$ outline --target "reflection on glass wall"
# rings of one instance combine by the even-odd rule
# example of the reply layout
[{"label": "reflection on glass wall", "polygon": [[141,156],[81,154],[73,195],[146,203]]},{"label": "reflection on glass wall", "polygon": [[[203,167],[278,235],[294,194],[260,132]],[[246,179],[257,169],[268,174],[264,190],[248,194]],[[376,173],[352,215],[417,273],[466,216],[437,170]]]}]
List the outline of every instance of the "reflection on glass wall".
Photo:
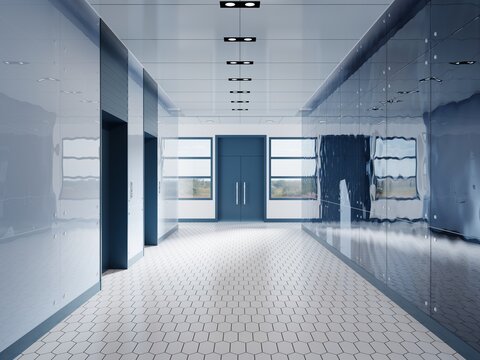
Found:
[{"label": "reflection on glass wall", "polygon": [[35,0],[31,1],[0,1],[0,152],[0,273],[0,352],[99,282],[99,173],[100,169],[99,150],[99,19],[84,1]]},{"label": "reflection on glass wall", "polygon": [[477,281],[480,270],[480,145],[480,94],[480,1],[450,1],[436,0],[422,2],[409,0],[395,2],[357,45],[316,94],[303,118],[303,136],[318,138],[317,175],[318,201],[303,203],[303,217],[313,220],[304,225],[311,233],[349,258],[410,303],[436,320],[468,344],[464,349],[473,348],[480,351],[480,288]]},{"label": "reflection on glass wall", "polygon": [[100,150],[100,139],[91,139],[73,138],[71,139],[63,138],[62,167],[62,186],[60,194],[61,199],[79,200],[80,199],[93,199],[98,198],[98,190],[100,178],[100,170],[98,166],[100,159],[99,148]]},{"label": "reflection on glass wall", "polygon": [[[175,160],[172,162],[178,156],[179,147],[176,141],[167,141],[178,138],[178,114],[172,109],[173,105],[166,102],[167,97],[159,86],[158,101],[158,193],[158,235],[159,239],[163,239],[165,235],[174,230],[177,226],[178,220],[177,205],[180,186],[178,177],[179,175],[179,167]],[[193,146],[191,150],[195,151],[202,150]],[[185,162],[182,171],[188,171],[185,167]],[[199,171],[204,171],[201,165]]]},{"label": "reflection on glass wall", "polygon": [[375,144],[373,147],[373,180],[375,188],[375,200],[382,199],[417,199],[416,176],[417,167],[416,156],[416,142],[415,138],[411,139],[395,138],[379,138],[374,138]]}]

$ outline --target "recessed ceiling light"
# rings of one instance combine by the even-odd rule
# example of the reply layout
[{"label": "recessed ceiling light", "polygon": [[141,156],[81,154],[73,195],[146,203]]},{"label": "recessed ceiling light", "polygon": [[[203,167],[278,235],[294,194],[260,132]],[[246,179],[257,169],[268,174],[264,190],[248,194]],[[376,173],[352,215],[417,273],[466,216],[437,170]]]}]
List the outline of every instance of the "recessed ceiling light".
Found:
[{"label": "recessed ceiling light", "polygon": [[241,91],[230,91],[231,94],[248,94],[251,92],[249,91],[243,91],[239,90]]},{"label": "recessed ceiling light", "polygon": [[215,121],[210,119],[205,121],[207,122],[205,123],[215,123]]},{"label": "recessed ceiling light", "polygon": [[275,121],[273,120],[267,120],[264,122],[272,124],[273,123],[275,123]]},{"label": "recessed ceiling light", "polygon": [[224,42],[256,42],[256,37],[249,36],[247,37],[240,37],[231,36],[227,37],[224,37]]},{"label": "recessed ceiling light", "polygon": [[51,77],[47,77],[45,78],[41,78],[37,80],[37,82],[52,81],[60,82],[59,81],[61,80]]},{"label": "recessed ceiling light", "polygon": [[395,103],[399,103],[404,101],[399,99],[394,98],[392,99],[388,99],[386,102],[390,104]]},{"label": "recessed ceiling light", "polygon": [[250,101],[246,100],[237,100],[239,101],[232,100],[231,103],[250,103]]},{"label": "recessed ceiling light", "polygon": [[228,78],[228,81],[252,81],[252,78]]},{"label": "recessed ceiling light", "polygon": [[451,65],[472,65],[476,63],[476,61],[470,60],[466,61],[458,61],[450,62]]},{"label": "recessed ceiling light", "polygon": [[9,60],[7,61],[3,61],[4,64],[9,65],[26,65],[30,63],[23,61],[15,61]]},{"label": "recessed ceiling light", "polygon": [[429,76],[431,77],[424,78],[419,80],[419,82],[423,82],[432,81],[441,82],[439,83],[443,82],[443,80],[435,77],[436,76]]},{"label": "recessed ceiling light", "polygon": [[260,6],[260,1],[220,1],[220,7],[223,8],[259,8]]},{"label": "recessed ceiling light", "polygon": [[226,64],[229,65],[252,65],[255,63],[252,61],[226,61]]}]

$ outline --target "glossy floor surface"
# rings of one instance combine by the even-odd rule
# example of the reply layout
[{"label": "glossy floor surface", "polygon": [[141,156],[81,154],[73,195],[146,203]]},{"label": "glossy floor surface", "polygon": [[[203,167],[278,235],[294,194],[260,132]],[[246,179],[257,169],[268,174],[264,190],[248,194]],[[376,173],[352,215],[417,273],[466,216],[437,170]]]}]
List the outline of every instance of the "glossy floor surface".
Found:
[{"label": "glossy floor surface", "polygon": [[241,360],[377,359],[461,359],[458,354],[304,232],[298,224],[219,223],[215,224],[182,224],[178,232],[157,246],[146,249],[144,258],[128,270],[110,273],[103,278],[103,290],[28,349],[18,359],[146,359],[192,360],[231,359]]}]

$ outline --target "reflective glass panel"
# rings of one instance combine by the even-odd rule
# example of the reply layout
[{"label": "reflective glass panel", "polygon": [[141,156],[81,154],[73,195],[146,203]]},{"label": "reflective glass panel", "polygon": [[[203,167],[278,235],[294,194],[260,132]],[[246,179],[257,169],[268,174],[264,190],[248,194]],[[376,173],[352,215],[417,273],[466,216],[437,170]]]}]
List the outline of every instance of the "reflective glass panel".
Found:
[{"label": "reflective glass panel", "polygon": [[399,160],[395,159],[374,159],[375,174],[381,177],[405,178],[412,177],[416,177],[416,159],[407,158]]},{"label": "reflective glass panel", "polygon": [[391,139],[377,138],[375,144],[375,157],[379,158],[382,157],[393,157],[397,158],[412,157],[416,157],[416,141],[413,139],[393,138]]}]

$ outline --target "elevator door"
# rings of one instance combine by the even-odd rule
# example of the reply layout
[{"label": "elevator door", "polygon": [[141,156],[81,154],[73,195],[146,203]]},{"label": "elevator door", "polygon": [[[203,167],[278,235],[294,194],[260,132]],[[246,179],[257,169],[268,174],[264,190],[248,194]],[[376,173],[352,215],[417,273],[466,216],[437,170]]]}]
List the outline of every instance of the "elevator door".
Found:
[{"label": "elevator door", "polygon": [[265,212],[265,136],[253,136],[223,137],[219,136],[217,139],[217,156],[218,172],[217,179],[218,183],[217,204],[217,215],[219,221],[263,221]]}]

